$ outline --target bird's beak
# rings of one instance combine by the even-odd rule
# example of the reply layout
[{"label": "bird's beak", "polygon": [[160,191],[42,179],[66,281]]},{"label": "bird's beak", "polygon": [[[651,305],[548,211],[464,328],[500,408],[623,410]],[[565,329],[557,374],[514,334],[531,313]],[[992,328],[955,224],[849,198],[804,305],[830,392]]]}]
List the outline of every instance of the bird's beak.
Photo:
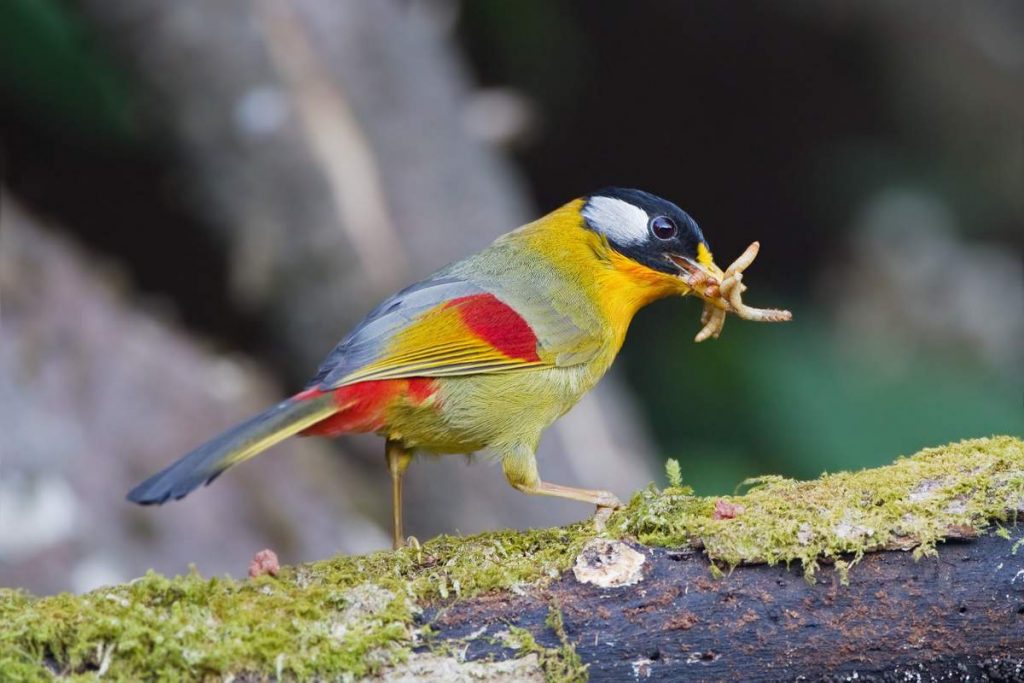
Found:
[{"label": "bird's beak", "polygon": [[703,264],[687,256],[673,254],[668,257],[680,272],[679,277],[690,289],[694,293],[706,300],[719,298],[719,289],[724,273],[714,262],[709,260],[707,264]]}]

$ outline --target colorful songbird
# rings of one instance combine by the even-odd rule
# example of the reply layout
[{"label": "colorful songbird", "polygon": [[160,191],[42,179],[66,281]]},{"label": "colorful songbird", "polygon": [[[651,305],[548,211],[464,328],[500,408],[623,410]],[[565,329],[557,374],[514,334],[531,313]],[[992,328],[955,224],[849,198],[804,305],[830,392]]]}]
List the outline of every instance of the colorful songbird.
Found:
[{"label": "colorful songbird", "polygon": [[202,445],[132,490],[127,499],[145,505],[181,498],[226,470],[294,434],[331,436],[372,431],[386,438],[386,462],[392,478],[394,547],[402,546],[402,479],[414,451],[465,454],[488,448],[498,454],[509,484],[524,493],[563,497],[611,509],[622,505],[609,491],[582,489],[545,482],[539,476],[534,454],[543,430],[571,408],[605,374],[621,347],[632,317],[643,306],[663,297],[696,293],[722,310],[729,305],[712,299],[723,276],[697,223],[675,204],[640,190],[609,188],[578,199],[502,237],[483,250],[441,270],[385,300],[330,352],[306,389]]}]

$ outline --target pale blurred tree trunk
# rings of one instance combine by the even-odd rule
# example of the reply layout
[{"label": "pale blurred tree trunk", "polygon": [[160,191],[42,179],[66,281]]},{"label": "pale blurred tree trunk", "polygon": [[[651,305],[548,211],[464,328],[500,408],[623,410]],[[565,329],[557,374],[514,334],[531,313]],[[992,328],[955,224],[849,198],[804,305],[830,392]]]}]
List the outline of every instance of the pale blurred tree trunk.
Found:
[{"label": "pale blurred tree trunk", "polygon": [[[130,580],[153,568],[172,574],[185,572],[193,562],[205,575],[243,574],[253,553],[268,544],[294,562],[339,552],[364,552],[387,543],[387,531],[368,517],[372,489],[355,462],[333,459],[322,441],[296,439],[281,445],[279,455],[259,467],[239,469],[210,489],[200,489],[184,504],[169,505],[159,510],[141,508],[123,499],[129,488],[205,437],[277,400],[281,389],[249,359],[214,352],[177,326],[144,309],[127,293],[123,273],[110,265],[96,266],[97,259],[0,190],[0,288],[3,308],[0,329],[0,585],[26,588],[38,593],[92,589],[99,585]],[[335,475],[346,482],[347,496],[332,496]]]}]

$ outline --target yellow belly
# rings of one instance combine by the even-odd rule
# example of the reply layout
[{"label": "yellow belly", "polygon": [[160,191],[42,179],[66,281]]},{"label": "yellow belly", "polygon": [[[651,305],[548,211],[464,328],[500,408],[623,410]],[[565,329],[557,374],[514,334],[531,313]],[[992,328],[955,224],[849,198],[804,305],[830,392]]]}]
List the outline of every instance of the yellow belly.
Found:
[{"label": "yellow belly", "polygon": [[606,368],[595,368],[592,363],[565,368],[548,368],[437,379],[438,391],[431,401],[419,406],[402,404],[389,411],[387,427],[380,434],[402,441],[408,447],[435,453],[469,453],[487,448],[501,449],[512,444],[528,444],[535,447],[542,431],[572,407],[599,379]]}]

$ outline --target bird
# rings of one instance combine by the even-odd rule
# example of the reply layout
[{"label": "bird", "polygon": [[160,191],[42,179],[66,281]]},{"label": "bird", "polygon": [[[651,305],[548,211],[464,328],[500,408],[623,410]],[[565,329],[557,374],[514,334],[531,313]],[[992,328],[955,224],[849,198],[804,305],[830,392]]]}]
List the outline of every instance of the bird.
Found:
[{"label": "bird", "polygon": [[707,302],[717,290],[702,285],[723,280],[723,271],[715,265],[710,247],[695,219],[672,202],[642,190],[611,187],[577,198],[546,215],[498,238],[484,249],[446,267],[384,300],[332,349],[303,390],[203,444],[129,491],[127,499],[146,506],[181,498],[240,463],[294,435],[334,436],[371,431],[385,438],[385,461],[391,480],[392,542],[396,550],[404,545],[402,502],[403,478],[415,452],[438,454],[469,454],[486,449],[497,455],[508,483],[521,492],[589,503],[605,514],[623,505],[613,493],[546,482],[540,477],[535,454],[541,434],[598,383],[620,351],[633,316],[647,304],[666,297],[696,294]]}]

